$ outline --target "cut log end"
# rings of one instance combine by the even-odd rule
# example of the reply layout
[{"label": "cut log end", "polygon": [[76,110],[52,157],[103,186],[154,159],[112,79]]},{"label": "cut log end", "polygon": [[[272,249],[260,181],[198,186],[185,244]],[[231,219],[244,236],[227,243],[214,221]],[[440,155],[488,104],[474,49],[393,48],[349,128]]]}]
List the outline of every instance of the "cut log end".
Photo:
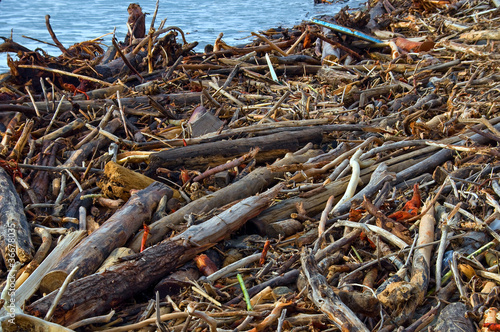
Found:
[{"label": "cut log end", "polygon": [[40,291],[43,293],[48,294],[57,289],[61,287],[68,274],[67,272],[60,270],[50,271],[47,275],[46,274],[43,278],[40,284]]}]

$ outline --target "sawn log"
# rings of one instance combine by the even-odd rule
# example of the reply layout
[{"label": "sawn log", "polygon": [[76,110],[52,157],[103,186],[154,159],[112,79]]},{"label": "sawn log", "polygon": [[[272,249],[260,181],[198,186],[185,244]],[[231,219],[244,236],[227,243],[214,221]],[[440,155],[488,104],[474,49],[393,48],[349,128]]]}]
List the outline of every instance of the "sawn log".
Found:
[{"label": "sawn log", "polygon": [[[109,312],[110,308],[115,306],[134,295],[146,289],[179,266],[191,259],[198,253],[203,251],[230,235],[249,219],[257,215],[271,203],[282,186],[278,186],[260,195],[247,198],[218,215],[201,224],[193,226],[176,237],[164,241],[136,255],[128,261],[121,263],[104,272],[93,274],[70,283],[56,308],[52,321],[62,325],[67,325],[87,317]],[[57,290],[26,307],[25,312],[40,317],[45,315],[52,303],[57,292]]]},{"label": "sawn log", "polygon": [[42,286],[45,291],[52,291],[60,287],[69,273],[78,265],[79,268],[74,278],[79,278],[94,273],[113,250],[124,245],[132,234],[140,228],[145,221],[149,219],[160,199],[166,194],[171,197],[173,192],[170,188],[163,184],[154,182],[145,189],[139,191],[129,199],[127,203],[113,215],[102,225],[98,229],[85,239],[58,263],[55,268],[44,277],[42,281]]}]

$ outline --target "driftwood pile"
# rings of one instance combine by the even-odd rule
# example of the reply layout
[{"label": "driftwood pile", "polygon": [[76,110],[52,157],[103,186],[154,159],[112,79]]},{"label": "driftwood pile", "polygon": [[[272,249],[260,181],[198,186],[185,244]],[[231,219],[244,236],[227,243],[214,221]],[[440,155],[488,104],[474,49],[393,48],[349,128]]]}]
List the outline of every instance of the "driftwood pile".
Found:
[{"label": "driftwood pile", "polygon": [[[62,54],[56,58],[40,50],[30,51],[7,37],[0,50],[17,52],[17,61],[9,57],[10,72],[0,76],[0,109],[2,136],[0,153],[0,245],[3,283],[1,325],[4,331],[131,331],[262,331],[266,330],[419,331],[430,325],[437,331],[499,331],[498,310],[500,201],[499,169],[500,113],[498,1],[379,0],[362,10],[342,9],[337,15],[319,20],[359,31],[347,34],[307,21],[291,29],[278,28],[256,34],[252,45],[232,46],[224,43],[222,34],[201,53],[193,51],[198,43],[188,43],[180,27],[155,27],[155,13],[148,31],[139,5],[129,5],[129,32],[124,43],[115,40],[107,50],[100,40],[86,41],[67,48],[60,44],[47,16],[46,26]],[[361,31],[381,41],[364,39]]]}]

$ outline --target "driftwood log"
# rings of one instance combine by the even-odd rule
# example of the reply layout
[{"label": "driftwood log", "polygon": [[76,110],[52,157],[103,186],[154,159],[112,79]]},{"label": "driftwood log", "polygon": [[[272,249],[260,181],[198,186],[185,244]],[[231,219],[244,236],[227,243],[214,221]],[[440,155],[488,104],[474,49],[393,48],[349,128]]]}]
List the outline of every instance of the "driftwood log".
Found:
[{"label": "driftwood log", "polygon": [[158,201],[166,194],[171,197],[173,193],[172,190],[163,184],[156,182],[144,189],[138,192],[130,198],[128,202],[112,216],[101,226],[60,261],[56,267],[43,278],[41,287],[46,291],[52,291],[60,287],[69,273],[77,266],[79,267],[78,271],[74,278],[79,278],[94,273],[113,250],[124,245],[132,234],[138,230],[150,217]]},{"label": "driftwood log", "polygon": [[[264,190],[272,184],[276,178],[282,176],[283,172],[273,172],[265,167],[259,167],[243,178],[236,182],[219,190],[212,194],[200,198],[186,205],[175,212],[162,218],[151,225],[147,245],[154,244],[160,242],[170,229],[169,226],[174,226],[184,222],[184,216],[193,213],[202,213],[240,199],[248,197]],[[309,158],[316,154],[312,150],[304,152],[300,150],[293,154],[289,153],[282,159],[274,163],[275,166],[281,166],[289,164],[305,162]],[[134,239],[130,246],[134,251],[138,252],[141,245],[142,233],[141,231]]]},{"label": "driftwood log", "polygon": [[260,151],[256,157],[258,162],[273,160],[286,153],[295,151],[309,142],[316,144],[322,142],[322,131],[317,129],[311,129],[298,132],[286,132],[259,137],[237,139],[214,142],[170,149],[150,155],[150,164],[145,175],[152,176],[158,167],[196,167],[203,168],[207,166],[216,166],[224,163],[229,159],[240,156],[252,149],[258,147]]},{"label": "driftwood log", "polygon": [[154,180],[137,172],[135,172],[112,161],[109,161],[104,168],[104,174],[105,178],[98,182],[98,185],[106,196],[110,198],[120,198],[127,201],[130,196],[130,191],[133,189],[139,190],[148,187]]},{"label": "driftwood log", "polygon": [[[204,251],[230,235],[239,228],[249,219],[257,215],[271,203],[281,187],[281,185],[260,195],[250,197],[244,200],[218,215],[201,224],[193,226],[176,237],[166,240],[134,256],[129,260],[115,266],[105,272],[93,274],[70,283],[54,312],[53,321],[59,324],[67,325],[90,316],[108,312],[111,307],[146,289],[179,266],[193,258],[198,253]],[[26,312],[39,317],[45,315],[52,303],[57,292],[53,292],[25,308]]]},{"label": "driftwood log", "polygon": [[[140,105],[149,105],[150,98],[161,104],[173,102],[180,106],[191,104],[199,103],[202,93],[198,92],[179,92],[181,93],[161,94],[149,97],[150,96],[143,96],[123,98],[122,97],[121,102],[125,109],[124,112],[127,113],[129,107],[131,109]],[[93,108],[98,109],[107,105],[116,105],[112,99],[97,99],[95,100],[78,100],[73,102],[63,101],[61,102],[60,111],[71,111],[76,103],[81,109]],[[88,96],[95,96],[95,98],[99,98],[103,96],[110,96],[117,92],[122,90],[117,87],[113,86],[104,89],[95,95],[91,94]],[[35,104],[39,110],[47,111],[48,105],[44,102],[35,102]],[[19,111],[25,110],[29,111],[31,103],[23,106],[24,108]]]},{"label": "driftwood log", "polygon": [[[308,214],[313,215],[321,212],[330,195],[339,196],[343,194],[347,186],[348,178],[342,178],[338,180],[328,184],[324,188],[325,190],[311,197],[303,198],[297,197],[285,200],[276,204],[269,208],[257,217],[251,221],[259,230],[263,231],[272,223],[289,217],[291,213],[296,212],[296,205],[302,203]],[[390,161],[385,161],[388,163],[397,159],[402,161],[388,167],[388,171],[392,172],[396,172],[396,176],[391,182],[392,185],[403,183],[428,172],[432,172],[435,168],[450,159],[453,155],[453,151],[448,149],[441,149],[430,154],[427,152],[421,156],[408,154],[407,161],[404,155],[394,158]],[[484,144],[489,140],[482,135],[477,134],[470,135],[468,139],[478,144]],[[379,165],[373,165],[371,171],[369,167],[361,171],[361,178],[363,182],[367,182],[369,174]],[[455,145],[464,145],[466,141],[460,141]],[[500,128],[500,124],[494,126],[498,131]],[[422,151],[433,151],[430,149],[428,150],[422,149]]]},{"label": "driftwood log", "polygon": [[320,272],[314,260],[314,255],[304,252],[303,251],[301,258],[303,272],[306,277],[311,289],[309,297],[321,311],[325,313],[328,317],[336,326],[340,328],[342,332],[364,331],[369,332],[367,328],[351,310],[350,308],[345,305],[339,297],[328,284],[327,279]]},{"label": "driftwood log", "polygon": [[31,231],[24,212],[24,207],[12,181],[11,177],[4,169],[0,167],[0,249],[5,265],[9,268],[18,260],[24,263],[29,261],[33,258],[34,248],[31,239]]}]

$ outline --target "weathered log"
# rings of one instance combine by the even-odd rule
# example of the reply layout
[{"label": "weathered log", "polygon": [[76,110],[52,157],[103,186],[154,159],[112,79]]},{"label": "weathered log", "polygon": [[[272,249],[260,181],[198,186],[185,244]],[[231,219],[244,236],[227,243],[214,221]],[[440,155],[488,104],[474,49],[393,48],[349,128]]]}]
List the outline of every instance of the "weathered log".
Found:
[{"label": "weathered log", "polygon": [[155,206],[164,194],[172,195],[172,190],[161,183],[155,182],[145,189],[138,192],[130,198],[130,200],[93,233],[83,241],[71,252],[62,259],[55,268],[44,277],[42,283],[44,290],[51,291],[60,287],[66,276],[78,265],[79,268],[74,278],[79,278],[94,273],[115,248],[123,246],[132,234],[138,230],[146,220],[150,217]]},{"label": "weathered log", "polygon": [[[248,219],[257,215],[271,203],[281,187],[281,185],[258,196],[249,197],[220,214],[201,224],[193,226],[176,237],[168,239],[153,247],[149,248],[130,259],[104,272],[93,274],[70,283],[54,312],[53,321],[60,324],[67,325],[92,315],[98,315],[107,311],[113,306],[146,289],[177,267],[191,259],[197,254],[207,249],[231,234],[245,223]],[[39,317],[45,315],[53,301],[56,291],[26,307],[24,311]]]},{"label": "weathered log", "polygon": [[311,287],[310,298],[322,312],[324,312],[332,322],[344,332],[361,331],[369,331],[365,325],[361,321],[342,301],[329,286],[325,277],[320,272],[314,261],[313,255],[303,252],[301,257],[302,269]]},{"label": "weathered log", "polygon": [[9,268],[18,260],[24,263],[29,261],[33,258],[34,248],[31,239],[31,231],[24,212],[24,208],[21,200],[17,192],[9,174],[0,166],[0,249],[5,265]]},{"label": "weathered log", "polygon": [[0,104],[0,113],[7,112],[19,112],[23,114],[28,117],[32,117],[37,116],[37,115],[34,108],[32,107],[20,105],[6,104]]},{"label": "weathered log", "polygon": [[[123,58],[120,57],[103,65],[98,65],[94,68],[100,76],[104,79],[111,78],[117,75],[125,75],[131,71],[129,67],[126,64]],[[141,64],[144,57],[147,56],[147,52],[139,52],[137,55],[131,52],[124,56],[130,65],[136,67]]]},{"label": "weathered log", "polygon": [[473,325],[472,321],[466,317],[467,308],[465,304],[460,302],[455,302],[449,304],[443,308],[437,319],[435,327],[435,331],[464,332],[471,332],[476,330]]},{"label": "weathered log", "polygon": [[98,185],[106,196],[112,198],[120,198],[126,201],[130,196],[130,190],[135,189],[139,190],[145,188],[155,181],[148,177],[124,167],[112,161],[111,161],[106,164],[104,171],[105,178],[98,182]]},{"label": "weathered log", "polygon": [[[430,273],[430,264],[432,247],[424,247],[416,250],[415,254],[413,258],[412,275],[410,282],[402,281],[392,283],[383,291],[377,295],[380,301],[384,306],[392,311],[391,314],[397,324],[403,324],[411,320],[418,305],[422,303],[425,297],[429,283]],[[417,245],[424,245],[434,241],[434,229],[435,225],[434,210],[431,208],[422,218],[420,224],[418,241]]]},{"label": "weathered log", "polygon": [[[147,245],[154,244],[162,240],[164,235],[170,230],[169,226],[177,225],[184,221],[184,216],[191,213],[200,213],[207,212],[214,208],[222,206],[230,202],[248,197],[257,193],[268,187],[275,179],[283,174],[282,172],[272,172],[265,167],[261,167],[256,169],[246,176],[238,181],[209,195],[200,198],[186,205],[172,214],[164,217],[150,225],[150,232]],[[305,162],[309,157],[313,156],[314,152],[300,153],[299,151],[295,154],[288,154],[282,159],[272,165],[280,166],[300,162]],[[134,239],[130,246],[134,251],[138,252],[141,246],[142,232],[140,232]]]},{"label": "weathered log", "polygon": [[183,147],[163,151],[150,155],[150,163],[145,175],[152,176],[158,167],[191,167],[204,168],[207,166],[216,166],[221,164],[232,158],[238,157],[248,152],[250,149],[258,147],[260,152],[256,157],[256,161],[266,161],[273,160],[286,153],[295,151],[309,142],[318,143],[322,142],[322,130],[312,129],[299,132],[287,132],[261,137],[248,138],[214,142]]},{"label": "weathered log", "polygon": [[[127,113],[127,108],[134,108],[141,105],[142,106],[149,104],[149,99],[152,98],[159,103],[163,104],[168,103],[174,103],[180,106],[183,105],[198,103],[200,102],[201,92],[180,92],[182,93],[163,94],[152,96],[144,96],[124,98],[121,99],[121,103],[125,108],[125,113]],[[73,110],[73,105],[76,104],[82,109],[94,108],[97,109],[104,107],[106,105],[115,105],[113,100],[109,99],[100,99],[96,100],[80,100],[71,102],[63,101],[60,107],[61,112]],[[39,110],[47,111],[47,103],[43,102],[35,102],[35,104]],[[25,106],[32,105],[30,103]],[[23,108],[19,111],[25,110]]]},{"label": "weathered log", "polygon": [[3,331],[7,332],[28,331],[60,332],[72,332],[73,330],[54,323],[49,322],[40,318],[29,315],[22,313],[16,313],[13,318],[9,315],[0,317],[0,327]]}]

